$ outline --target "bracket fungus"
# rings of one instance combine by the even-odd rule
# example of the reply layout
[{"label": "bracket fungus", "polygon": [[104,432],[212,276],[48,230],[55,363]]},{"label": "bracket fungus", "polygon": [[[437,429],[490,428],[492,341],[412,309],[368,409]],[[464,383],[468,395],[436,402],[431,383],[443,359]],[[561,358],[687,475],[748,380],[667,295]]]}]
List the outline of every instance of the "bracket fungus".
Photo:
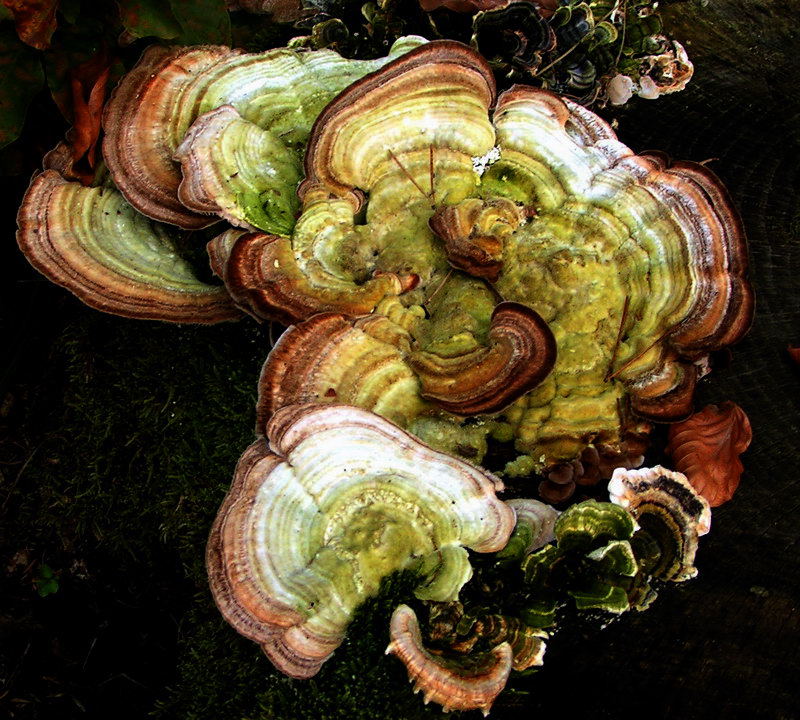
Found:
[{"label": "bracket fungus", "polygon": [[472,573],[465,546],[479,552],[493,552],[504,546],[514,526],[514,512],[494,496],[503,485],[489,473],[428,447],[381,417],[351,406],[289,405],[275,414],[267,428],[269,443],[260,439],[242,456],[230,491],[219,512],[208,543],[207,561],[212,592],[223,615],[240,633],[258,642],[278,669],[293,677],[311,677],[341,642],[353,611],[364,599],[377,593],[381,578],[401,569],[415,569],[421,577],[415,595],[426,600],[453,600]]},{"label": "bracket fungus", "polygon": [[514,509],[516,516],[516,525],[507,545],[495,555],[499,559],[509,559],[520,560],[525,556],[543,547],[555,539],[554,530],[559,512],[549,505],[534,499],[524,498],[517,498],[507,501],[508,505]]},{"label": "bracket fungus", "polygon": [[494,701],[505,686],[513,666],[513,651],[509,642],[503,641],[484,653],[474,653],[464,657],[443,657],[432,653],[424,647],[418,622],[414,611],[406,605],[400,605],[393,613],[390,626],[391,641],[386,651],[399,657],[407,667],[410,682],[414,683],[415,692],[423,691],[425,704],[432,700],[442,706],[444,711],[480,709],[486,717]]},{"label": "bracket fungus", "polygon": [[[381,315],[388,299],[396,299],[412,318],[402,328],[402,347],[384,351],[414,372],[402,371],[410,397],[401,404],[463,415],[494,414],[512,426],[521,461],[506,468],[511,473],[557,467],[580,459],[587,466],[596,454],[603,469],[640,463],[649,421],[674,421],[688,414],[703,357],[738,340],[749,327],[753,306],[742,226],[726,192],[713,173],[697,163],[673,163],[658,153],[634,155],[604,121],[580,105],[535,88],[516,86],[495,100],[494,80],[484,59],[463,45],[441,40],[424,45],[348,87],[318,116],[307,147],[300,214],[291,237],[251,233],[234,242],[225,271],[229,289],[252,314],[297,323],[294,333],[309,338],[314,324],[314,345],[330,366],[352,363],[352,345],[334,331],[327,349],[315,313],[330,312],[352,317]],[[503,301],[531,309],[550,327],[557,349],[552,372],[538,374],[539,385],[500,383],[506,394],[491,400],[458,397],[462,368],[475,369],[472,357],[490,358],[494,313]],[[263,377],[275,366],[285,376],[309,377],[286,402],[335,397],[360,402],[333,378],[323,379],[299,357],[286,372],[286,354],[278,348]],[[473,161],[495,148],[500,156],[479,174]],[[539,321],[528,323],[529,344],[547,348],[536,338]],[[268,416],[275,393],[260,408]],[[365,351],[358,361],[371,362]]]},{"label": "bracket fungus", "polygon": [[34,267],[54,282],[65,287],[87,304],[97,309],[128,317],[198,323],[212,323],[240,318],[241,314],[223,287],[207,284],[199,280],[190,264],[182,259],[176,246],[177,234],[174,228],[152,221],[136,212],[115,189],[108,187],[85,187],[78,183],[64,180],[56,170],[48,169],[33,179],[18,215],[18,244]]},{"label": "bracket fungus", "polygon": [[[681,474],[662,469],[624,470],[641,464],[653,422],[673,422],[686,417],[709,354],[738,341],[751,323],[753,308],[743,227],[724,187],[706,167],[652,153],[635,155],[602,119],[574,101],[519,84],[498,96],[491,64],[465,44],[411,37],[398,40],[384,59],[347,60],[332,52],[282,48],[252,55],[222,47],[150,48],[115,91],[105,110],[103,153],[111,179],[98,172],[93,188],[66,181],[53,165],[34,178],[19,213],[18,243],[34,267],[96,308],[130,317],[208,323],[250,316],[291,325],[273,347],[260,374],[256,441],[243,455],[207,542],[207,562],[212,593],[223,615],[240,633],[258,642],[278,669],[295,678],[312,677],[339,646],[354,611],[392,571],[411,570],[420,578],[414,594],[442,630],[447,612],[462,613],[456,625],[425,648],[415,611],[403,604],[392,617],[390,651],[406,662],[412,681],[445,709],[489,709],[510,675],[541,664],[546,633],[563,605],[619,613],[651,602],[651,578],[679,581],[693,576],[697,537],[708,530],[710,510]],[[497,500],[502,483],[482,467],[490,437],[514,445],[507,475],[547,474],[539,494],[560,502],[576,487],[611,475],[612,503],[582,502],[561,513],[533,499]],[[185,234],[225,220],[205,249],[220,286],[201,282],[180,249]],[[646,69],[666,93],[685,83],[691,70],[677,46],[648,60]],[[517,47],[515,63],[533,67],[553,44],[554,31],[536,14],[537,44]],[[555,38],[586,37],[591,9],[583,3],[570,5]],[[493,22],[533,12],[529,3],[481,15],[478,45],[505,31]],[[486,572],[479,588],[466,586],[473,568],[466,548],[495,556],[471,559]]]},{"label": "bracket fungus", "polygon": [[316,115],[339,90],[425,40],[413,37],[398,39],[388,57],[367,61],[346,60],[331,51],[301,52],[284,48],[254,55],[215,46],[172,48],[151,46],[133,70],[122,79],[105,108],[103,154],[111,179],[98,175],[95,188],[64,180],[64,147],[46,157],[45,171],[33,179],[18,214],[18,244],[35,268],[94,308],[129,317],[192,323],[212,323],[242,317],[225,287],[204,283],[178,250],[182,236],[177,227],[194,230],[226,219],[238,227],[290,233],[297,204],[296,187],[302,176],[301,152]]},{"label": "bracket fungus", "polygon": [[684,475],[658,466],[636,470],[619,469],[615,471],[608,488],[611,501],[625,508],[632,514],[647,537],[651,546],[647,569],[655,578],[678,582],[693,578],[697,573],[694,563],[699,537],[710,532],[711,512],[708,501],[696,492]]},{"label": "bracket fungus", "polygon": [[[218,221],[217,217],[208,214],[213,206],[238,205],[238,212],[225,211],[239,222],[251,223],[259,215],[257,205],[277,196],[284,205],[291,202],[298,175],[290,160],[282,158],[290,151],[298,155],[318,114],[340,90],[423,41],[419,38],[402,38],[395,43],[388,57],[370,61],[346,60],[333,51],[302,52],[284,47],[252,55],[220,46],[177,48],[151,47],[115,90],[105,110],[103,153],[115,184],[132,205],[147,216],[186,228],[200,228]],[[214,176],[241,174],[240,163],[245,163],[245,174],[252,178],[266,153],[273,153],[260,181],[268,187],[254,187],[243,178],[228,188],[210,185]],[[186,137],[194,121],[215,110],[215,115],[202,119],[199,127]],[[183,179],[175,154],[192,171]],[[191,201],[191,207],[184,206],[180,196]],[[211,191],[212,199],[198,200]],[[274,226],[267,222],[262,229],[271,230]],[[186,186],[179,196],[182,181]]]}]

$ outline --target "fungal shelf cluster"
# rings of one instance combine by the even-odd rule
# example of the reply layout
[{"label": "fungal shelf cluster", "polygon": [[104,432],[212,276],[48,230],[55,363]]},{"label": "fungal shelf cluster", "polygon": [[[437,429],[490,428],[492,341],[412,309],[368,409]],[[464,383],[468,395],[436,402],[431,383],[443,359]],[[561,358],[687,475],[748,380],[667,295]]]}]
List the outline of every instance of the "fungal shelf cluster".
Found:
[{"label": "fungal shelf cluster", "polygon": [[[418,579],[414,594],[392,616],[387,650],[404,662],[416,687],[445,709],[489,709],[511,674],[541,666],[547,641],[563,607],[617,614],[652,603],[660,582],[692,578],[698,538],[710,528],[709,504],[682,474],[659,467],[639,470],[655,422],[679,422],[692,414],[695,385],[708,370],[709,355],[740,340],[750,324],[753,306],[742,225],[722,184],[706,167],[653,153],[635,155],[600,117],[575,102],[538,88],[516,84],[498,96],[492,67],[474,49],[456,42],[406,37],[378,60],[348,60],[329,50],[278,49],[252,55],[222,47],[150,48],[116,89],[103,113],[105,171],[89,187],[65,179],[64,151],[51,152],[19,211],[19,245],[35,268],[95,308],[125,316],[183,323],[215,323],[249,316],[289,326],[266,357],[259,383],[257,439],[243,454],[208,541],[207,560],[211,590],[223,615],[239,632],[259,643],[278,670],[298,679],[314,675],[342,641],[354,611],[392,572],[410,570]],[[610,502],[587,500],[559,510],[530,496],[501,501],[502,477],[513,478],[551,502],[566,503],[577,487],[609,480]],[[180,250],[185,234],[214,226],[206,251],[216,282],[205,282]],[[505,464],[489,468],[490,447],[505,447]],[[671,443],[685,447],[695,437],[677,432]]]}]

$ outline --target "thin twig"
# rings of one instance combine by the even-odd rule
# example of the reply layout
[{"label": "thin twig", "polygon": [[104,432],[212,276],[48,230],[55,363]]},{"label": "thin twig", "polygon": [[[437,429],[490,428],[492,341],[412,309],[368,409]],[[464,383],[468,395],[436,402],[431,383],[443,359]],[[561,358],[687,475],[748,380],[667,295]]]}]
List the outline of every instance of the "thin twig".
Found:
[{"label": "thin twig", "polygon": [[453,272],[453,268],[450,268],[442,281],[433,292],[423,303],[423,307],[426,307],[434,298],[441,290],[445,285],[451,276]]},{"label": "thin twig", "polygon": [[429,194],[424,191],[414,178],[409,172],[401,163],[397,157],[391,149],[388,150],[390,156],[400,169],[410,181],[420,192],[424,197],[428,198]]},{"label": "thin twig", "polygon": [[435,186],[434,163],[434,148],[432,143],[429,148],[429,162],[430,184],[431,188],[430,193],[430,197],[433,204],[435,204]]},{"label": "thin twig", "polygon": [[630,299],[630,295],[626,295],[623,306],[619,327],[608,368],[604,378],[604,382],[608,382],[610,380],[614,365],[616,361],[618,350],[620,344],[628,314]]},{"label": "thin twig", "polygon": [[613,379],[642,357],[666,337],[671,332],[676,328],[679,323],[676,324],[668,328],[662,333],[648,346],[634,357],[624,363],[621,367],[608,377],[608,380]]}]

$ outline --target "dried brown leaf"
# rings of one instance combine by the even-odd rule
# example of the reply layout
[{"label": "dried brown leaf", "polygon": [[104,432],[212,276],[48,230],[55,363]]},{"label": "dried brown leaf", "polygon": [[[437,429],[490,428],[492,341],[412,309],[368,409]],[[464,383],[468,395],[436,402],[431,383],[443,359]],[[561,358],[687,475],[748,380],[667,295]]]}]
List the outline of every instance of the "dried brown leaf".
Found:
[{"label": "dried brown leaf", "polygon": [[107,53],[102,52],[87,62],[70,71],[70,86],[72,98],[71,112],[73,124],[67,134],[67,142],[61,143],[45,157],[45,167],[56,170],[65,178],[79,181],[85,185],[91,185],[94,179],[97,162],[97,148],[100,136],[102,113],[109,78],[111,71],[111,60]]},{"label": "dried brown leaf", "polygon": [[715,508],[731,498],[739,484],[743,468],[739,455],[746,450],[752,439],[752,430],[746,414],[737,404],[727,401],[718,406],[709,405],[686,420],[671,425],[669,431],[669,442],[665,451],[672,457],[675,468],[686,476],[695,489]]},{"label": "dried brown leaf", "polygon": [[2,0],[2,4],[10,11],[13,16],[17,32],[21,40],[32,47],[42,50],[49,48],[51,38],[56,29],[57,22],[56,17],[56,12],[58,8],[59,0]]}]

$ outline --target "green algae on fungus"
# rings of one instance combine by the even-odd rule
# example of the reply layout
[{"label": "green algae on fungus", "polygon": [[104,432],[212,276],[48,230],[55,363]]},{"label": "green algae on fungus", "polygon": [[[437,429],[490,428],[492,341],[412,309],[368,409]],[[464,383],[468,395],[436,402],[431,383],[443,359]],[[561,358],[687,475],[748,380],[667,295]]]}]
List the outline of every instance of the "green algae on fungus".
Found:
[{"label": "green algae on fungus", "polygon": [[212,593],[224,617],[241,633],[259,643],[275,666],[287,675],[300,678],[314,676],[342,641],[356,606],[377,592],[382,579],[396,570],[411,569],[420,576],[415,595],[426,600],[453,600],[472,573],[465,546],[479,552],[492,552],[504,546],[514,525],[514,512],[494,496],[503,485],[486,471],[429,448],[379,416],[348,406],[289,406],[276,413],[268,427],[269,446],[261,439],[249,448],[240,460],[231,489],[212,529],[206,556]]},{"label": "green algae on fungus", "polygon": [[[464,414],[490,413],[513,428],[516,450],[529,461],[511,463],[508,468],[551,469],[577,460],[607,477],[615,466],[640,464],[651,420],[672,421],[688,414],[702,363],[709,353],[737,341],[749,327],[753,307],[742,226],[727,194],[715,176],[699,164],[670,162],[660,154],[633,155],[603,120],[581,106],[535,88],[516,86],[494,101],[494,81],[484,60],[462,44],[432,41],[350,86],[321,113],[312,131],[305,160],[301,213],[291,237],[249,234],[234,242],[224,273],[234,298],[255,315],[298,323],[294,332],[309,336],[303,324],[319,311],[372,318],[384,314],[401,328],[385,330],[377,342],[402,338],[401,347],[385,348],[400,375],[386,372],[387,390],[420,395],[402,399],[401,406],[449,421],[460,412],[426,391],[422,365],[411,361],[413,376],[400,368],[404,357],[436,356],[451,365],[489,346],[493,312],[502,299],[533,309],[550,327],[558,350],[553,371],[536,387],[482,408],[467,405]],[[348,401],[379,411],[380,395],[361,396],[331,376],[328,382],[292,383],[296,394],[285,388],[281,402]],[[331,366],[349,361],[352,345],[332,330],[327,351],[324,337],[317,336],[314,345]],[[267,363],[263,379],[277,366],[282,378],[314,375],[306,355]],[[494,151],[495,159],[486,167],[474,161]],[[364,352],[358,362],[371,363],[374,357]],[[392,379],[403,376],[403,391]]]}]

